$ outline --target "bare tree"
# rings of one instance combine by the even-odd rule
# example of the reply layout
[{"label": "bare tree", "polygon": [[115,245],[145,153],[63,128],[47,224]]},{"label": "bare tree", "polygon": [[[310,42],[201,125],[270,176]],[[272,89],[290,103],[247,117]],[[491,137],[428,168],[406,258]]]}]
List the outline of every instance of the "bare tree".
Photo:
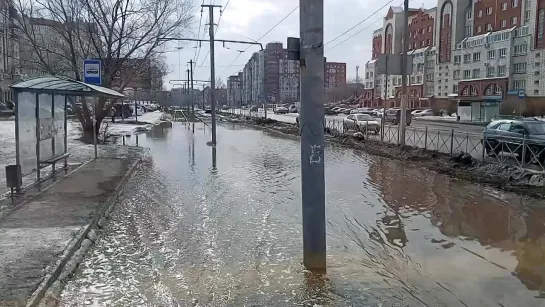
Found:
[{"label": "bare tree", "polygon": [[[83,60],[87,58],[99,58],[103,65],[102,86],[114,88],[121,91],[133,81],[134,77],[144,74],[156,79],[166,70],[162,68],[153,71],[152,66],[160,62],[168,38],[180,37],[188,31],[193,19],[193,0],[25,0],[12,0],[18,14],[13,22],[19,36],[21,53],[20,59],[22,70],[27,69],[37,73],[56,75],[65,75],[81,81]],[[91,140],[94,133],[98,132],[103,119],[108,113],[114,102],[98,98],[96,114],[97,127],[94,131],[86,100],[82,100],[82,106],[73,105],[78,116],[86,139]]]},{"label": "bare tree", "polygon": [[217,89],[224,89],[226,88],[226,84],[225,83],[221,77],[217,77],[215,83],[216,90]]}]

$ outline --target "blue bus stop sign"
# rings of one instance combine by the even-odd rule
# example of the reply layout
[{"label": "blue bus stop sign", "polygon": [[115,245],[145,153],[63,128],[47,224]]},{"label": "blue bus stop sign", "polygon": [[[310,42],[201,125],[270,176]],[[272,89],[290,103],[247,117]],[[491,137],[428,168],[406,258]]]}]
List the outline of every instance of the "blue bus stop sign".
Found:
[{"label": "blue bus stop sign", "polygon": [[101,78],[102,74],[101,67],[101,61],[96,59],[85,59],[83,65],[83,78],[85,83],[87,83],[97,85],[101,85]]}]

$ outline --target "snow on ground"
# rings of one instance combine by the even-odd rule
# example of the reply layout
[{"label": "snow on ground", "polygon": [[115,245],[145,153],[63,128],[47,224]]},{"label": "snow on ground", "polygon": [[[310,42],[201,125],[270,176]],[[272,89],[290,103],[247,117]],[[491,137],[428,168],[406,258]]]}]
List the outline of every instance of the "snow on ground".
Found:
[{"label": "snow on ground", "polygon": [[[0,200],[8,189],[6,186],[5,173],[5,166],[16,163],[15,142],[15,124],[14,119],[10,119],[0,120]],[[116,119],[115,123],[109,122],[107,117],[104,121],[101,129],[107,129],[107,132],[112,135],[132,135],[139,131],[151,130],[151,126],[160,122],[166,115],[162,112],[157,111],[150,112],[138,117],[139,124],[135,124],[135,118],[131,118],[125,119],[127,123],[121,123],[121,119]],[[93,145],[84,143],[79,140],[81,136],[81,125],[76,119],[68,121],[67,125],[68,141],[68,152],[70,153],[69,164],[80,164],[93,158],[94,154]],[[33,175],[29,175],[24,178],[24,184],[34,179]],[[99,156],[102,151],[107,151],[109,146],[99,146]]]},{"label": "snow on ground", "polygon": [[166,118],[166,114],[162,112],[158,111],[145,113],[141,116],[138,116],[138,124],[135,117],[126,118],[122,122],[120,118],[116,118],[114,123],[111,122],[111,118],[105,118],[103,122],[103,129],[107,129],[107,133],[111,135],[127,135],[134,134],[140,131],[150,131],[152,126],[157,124],[165,118]]}]

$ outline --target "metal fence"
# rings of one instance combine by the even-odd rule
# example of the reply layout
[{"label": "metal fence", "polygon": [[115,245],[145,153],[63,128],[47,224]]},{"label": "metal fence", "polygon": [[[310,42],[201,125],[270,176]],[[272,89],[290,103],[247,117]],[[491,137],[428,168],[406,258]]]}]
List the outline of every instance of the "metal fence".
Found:
[{"label": "metal fence", "polygon": [[[406,145],[447,154],[452,156],[457,155],[461,152],[468,154],[473,158],[478,160],[529,169],[536,171],[545,172],[545,142],[540,143],[524,138],[504,138],[500,140],[483,138],[482,134],[462,132],[454,129],[429,129],[428,126],[422,127],[415,127],[407,126],[405,139]],[[366,139],[371,139],[393,144],[400,144],[400,125],[382,125],[379,130],[367,125],[348,125],[342,120],[326,120],[325,125],[330,133],[361,132]]]}]

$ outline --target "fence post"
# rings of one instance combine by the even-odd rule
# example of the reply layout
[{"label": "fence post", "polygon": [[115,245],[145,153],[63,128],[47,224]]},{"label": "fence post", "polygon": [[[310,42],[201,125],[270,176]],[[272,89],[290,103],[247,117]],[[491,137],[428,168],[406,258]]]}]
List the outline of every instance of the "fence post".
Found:
[{"label": "fence post", "polygon": [[485,160],[486,144],[487,143],[486,138],[486,137],[483,133],[482,144],[482,161],[486,161]]},{"label": "fence post", "polygon": [[426,124],[425,129],[424,144],[424,149],[427,150],[427,146],[428,132],[428,127]]},{"label": "fence post", "polygon": [[365,133],[365,137],[367,140],[368,136],[368,121],[366,121]]},{"label": "fence post", "polygon": [[467,133],[466,136],[466,153],[468,153],[469,155],[468,149],[469,137],[469,133]]},{"label": "fence post", "polygon": [[381,142],[384,142],[384,133],[385,127],[384,118],[382,118],[381,121],[381,134],[380,139],[381,137]]},{"label": "fence post", "polygon": [[451,133],[450,148],[450,154],[452,157],[453,153],[454,139],[454,129],[451,129]]},{"label": "fence post", "polygon": [[[523,146],[522,150],[521,165],[523,167],[525,166],[526,150],[527,142],[526,135],[524,135],[523,140],[522,146]],[[532,158],[531,156],[530,158]]]}]

